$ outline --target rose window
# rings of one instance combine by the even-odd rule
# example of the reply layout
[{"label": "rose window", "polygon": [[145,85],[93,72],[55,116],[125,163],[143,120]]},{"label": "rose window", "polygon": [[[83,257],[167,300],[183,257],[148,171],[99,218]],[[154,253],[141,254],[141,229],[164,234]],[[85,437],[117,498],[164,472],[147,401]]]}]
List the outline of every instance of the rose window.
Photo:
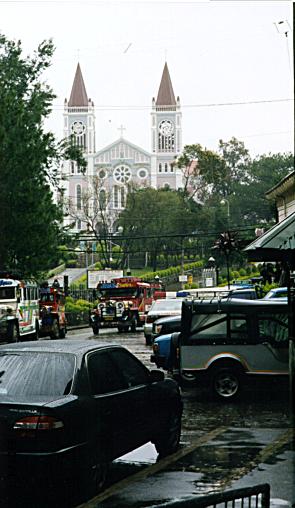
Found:
[{"label": "rose window", "polygon": [[132,174],[130,168],[126,166],[119,166],[115,168],[113,175],[115,181],[122,184],[128,183],[130,181]]}]

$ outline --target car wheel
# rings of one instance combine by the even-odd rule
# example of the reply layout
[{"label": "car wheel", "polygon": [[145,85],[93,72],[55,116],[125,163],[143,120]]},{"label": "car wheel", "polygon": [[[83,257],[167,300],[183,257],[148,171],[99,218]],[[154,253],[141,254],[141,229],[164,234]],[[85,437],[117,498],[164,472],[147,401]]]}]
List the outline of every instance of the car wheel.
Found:
[{"label": "car wheel", "polygon": [[132,322],[130,330],[131,328],[131,332],[136,332],[137,324],[137,319],[136,316]]},{"label": "car wheel", "polygon": [[152,345],[152,340],[151,336],[145,336],[145,339],[146,345]]},{"label": "car wheel", "polygon": [[92,327],[93,333],[94,335],[98,335],[99,333],[99,326],[96,324],[95,323]]},{"label": "car wheel", "polygon": [[159,455],[159,459],[176,452],[179,446],[181,431],[181,414],[178,410],[177,412],[171,412],[169,415],[167,425],[164,432],[161,435],[154,443],[157,451]]},{"label": "car wheel", "polygon": [[94,463],[87,468],[83,468],[82,473],[80,477],[83,487],[83,489],[87,495],[93,497],[102,490],[106,483],[107,476],[109,467],[109,463],[100,463],[96,464],[96,460],[94,457]]},{"label": "car wheel", "polygon": [[231,400],[235,398],[239,395],[241,388],[241,382],[242,370],[235,366],[226,367],[224,366],[214,368],[212,378],[212,386],[213,394],[222,400]]},{"label": "car wheel", "polygon": [[57,319],[54,319],[53,322],[52,326],[52,330],[50,334],[51,339],[58,339],[59,337],[59,332],[60,334],[59,328],[59,324]]},{"label": "car wheel", "polygon": [[61,338],[61,339],[65,338],[66,334],[66,328],[60,328],[59,331],[59,338]]},{"label": "car wheel", "polygon": [[8,325],[7,332],[7,336],[8,340],[10,343],[14,343],[19,341],[19,335],[17,326],[15,322],[9,322]]}]

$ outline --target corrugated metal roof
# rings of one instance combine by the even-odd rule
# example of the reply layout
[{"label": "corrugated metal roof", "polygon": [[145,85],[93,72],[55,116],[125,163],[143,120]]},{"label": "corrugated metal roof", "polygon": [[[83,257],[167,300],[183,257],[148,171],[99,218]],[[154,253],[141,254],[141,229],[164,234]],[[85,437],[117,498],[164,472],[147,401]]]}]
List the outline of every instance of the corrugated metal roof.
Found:
[{"label": "corrugated metal roof", "polygon": [[160,85],[156,102],[157,107],[158,106],[168,106],[172,105],[175,106],[176,102],[174,93],[170,76],[168,68],[166,61],[165,63],[162,76]]},{"label": "corrugated metal roof", "polygon": [[295,258],[295,212],[294,212],[280,222],[276,224],[265,233],[248,245],[244,250],[249,257],[249,259],[256,260],[269,260],[284,259],[288,258],[294,262]]},{"label": "corrugated metal roof", "polygon": [[73,107],[83,107],[88,106],[88,99],[84,82],[80,66],[80,64],[78,63],[73,84],[68,106]]}]

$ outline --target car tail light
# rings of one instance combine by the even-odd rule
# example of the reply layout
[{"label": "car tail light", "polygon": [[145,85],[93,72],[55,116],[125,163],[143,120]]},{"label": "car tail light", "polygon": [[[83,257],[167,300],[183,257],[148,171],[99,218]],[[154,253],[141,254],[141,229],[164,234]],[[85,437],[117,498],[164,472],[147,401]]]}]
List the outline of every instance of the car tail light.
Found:
[{"label": "car tail light", "polygon": [[162,325],[156,325],[155,328],[155,332],[158,334],[160,334],[162,327]]},{"label": "car tail light", "polygon": [[146,319],[146,323],[154,323],[152,322],[156,319],[152,317],[147,315]]},{"label": "car tail light", "polygon": [[180,357],[180,349],[178,346],[176,349],[176,357],[179,361]]},{"label": "car tail light", "polygon": [[59,429],[65,427],[62,421],[50,416],[30,416],[17,420],[15,423],[13,429],[22,431],[43,430],[54,430]]}]

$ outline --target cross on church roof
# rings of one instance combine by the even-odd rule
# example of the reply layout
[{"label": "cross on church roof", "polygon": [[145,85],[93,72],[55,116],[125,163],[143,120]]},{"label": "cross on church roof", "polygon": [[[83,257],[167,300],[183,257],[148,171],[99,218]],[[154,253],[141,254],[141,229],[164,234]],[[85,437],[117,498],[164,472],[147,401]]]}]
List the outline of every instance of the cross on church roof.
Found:
[{"label": "cross on church roof", "polygon": [[121,131],[120,133],[121,139],[123,136],[123,131],[127,129],[122,126],[124,125],[122,125],[117,129]]}]

